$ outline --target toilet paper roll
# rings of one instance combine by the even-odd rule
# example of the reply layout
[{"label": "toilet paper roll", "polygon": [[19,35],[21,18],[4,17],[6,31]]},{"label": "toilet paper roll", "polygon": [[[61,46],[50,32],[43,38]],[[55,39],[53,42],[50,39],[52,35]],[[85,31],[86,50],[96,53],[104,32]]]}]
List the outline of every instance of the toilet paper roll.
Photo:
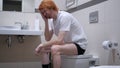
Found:
[{"label": "toilet paper roll", "polygon": [[109,41],[104,41],[102,44],[104,49],[109,50],[112,48],[112,42],[108,40]]}]

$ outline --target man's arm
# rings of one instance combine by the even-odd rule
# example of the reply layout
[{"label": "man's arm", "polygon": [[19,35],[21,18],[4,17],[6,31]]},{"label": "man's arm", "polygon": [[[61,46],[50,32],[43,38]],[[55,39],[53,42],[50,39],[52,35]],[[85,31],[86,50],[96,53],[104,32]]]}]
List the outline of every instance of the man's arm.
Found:
[{"label": "man's arm", "polygon": [[49,29],[48,22],[45,22],[45,31],[44,36],[45,34],[45,39],[46,41],[50,41],[53,35],[53,30],[49,31]]},{"label": "man's arm", "polygon": [[43,14],[40,10],[40,13],[45,23],[45,30],[44,34],[45,36],[45,40],[48,41],[52,38],[53,32],[53,30],[49,31],[49,29],[48,18],[43,15],[44,13]]},{"label": "man's arm", "polygon": [[66,32],[64,31],[60,31],[57,38],[49,41],[45,43],[43,43],[44,46],[43,47],[54,45],[60,45],[64,44],[64,39]]}]

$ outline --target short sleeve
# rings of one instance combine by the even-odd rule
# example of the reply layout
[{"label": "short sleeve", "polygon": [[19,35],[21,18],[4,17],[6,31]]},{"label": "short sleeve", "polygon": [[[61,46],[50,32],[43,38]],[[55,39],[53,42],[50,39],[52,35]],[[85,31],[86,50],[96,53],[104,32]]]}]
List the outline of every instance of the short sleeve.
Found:
[{"label": "short sleeve", "polygon": [[65,15],[61,17],[60,22],[60,31],[70,31],[71,22],[70,17],[69,17],[66,15]]}]

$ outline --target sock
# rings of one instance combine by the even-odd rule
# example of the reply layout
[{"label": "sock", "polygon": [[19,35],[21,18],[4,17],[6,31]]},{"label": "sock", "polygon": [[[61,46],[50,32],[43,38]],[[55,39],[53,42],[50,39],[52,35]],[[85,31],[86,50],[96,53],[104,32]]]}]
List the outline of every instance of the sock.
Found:
[{"label": "sock", "polygon": [[49,63],[49,68],[52,68],[51,63]]},{"label": "sock", "polygon": [[42,68],[49,68],[49,64],[42,64]]}]

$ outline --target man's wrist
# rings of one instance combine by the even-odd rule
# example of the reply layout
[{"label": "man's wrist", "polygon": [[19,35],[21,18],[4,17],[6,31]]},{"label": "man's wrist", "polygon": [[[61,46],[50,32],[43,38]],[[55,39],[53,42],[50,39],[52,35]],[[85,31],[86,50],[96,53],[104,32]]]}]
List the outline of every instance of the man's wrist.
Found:
[{"label": "man's wrist", "polygon": [[47,43],[43,43],[43,47],[47,46]]}]

